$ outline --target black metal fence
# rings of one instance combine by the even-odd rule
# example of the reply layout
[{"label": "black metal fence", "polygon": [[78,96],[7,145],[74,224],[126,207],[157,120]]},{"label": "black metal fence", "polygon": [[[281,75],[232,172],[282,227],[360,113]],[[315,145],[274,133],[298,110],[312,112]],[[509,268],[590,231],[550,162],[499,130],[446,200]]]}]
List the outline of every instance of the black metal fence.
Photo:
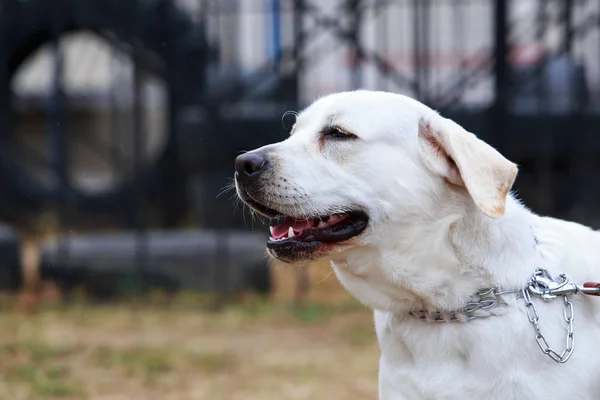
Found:
[{"label": "black metal fence", "polygon": [[[137,265],[149,264],[150,227],[173,228],[190,225],[226,231],[250,225],[226,197],[217,197],[229,178],[236,153],[286,138],[284,111],[299,109],[325,93],[362,87],[404,93],[415,97],[446,114],[491,143],[522,167],[516,188],[533,210],[598,225],[600,147],[597,135],[600,107],[600,4],[590,0],[342,0],[336,1],[280,0],[4,0],[0,10],[0,217],[10,223],[37,233],[41,215],[54,215],[60,231],[118,228],[134,231]],[[218,260],[228,259],[225,233],[215,243]],[[63,250],[65,260],[69,254],[68,239]]]}]

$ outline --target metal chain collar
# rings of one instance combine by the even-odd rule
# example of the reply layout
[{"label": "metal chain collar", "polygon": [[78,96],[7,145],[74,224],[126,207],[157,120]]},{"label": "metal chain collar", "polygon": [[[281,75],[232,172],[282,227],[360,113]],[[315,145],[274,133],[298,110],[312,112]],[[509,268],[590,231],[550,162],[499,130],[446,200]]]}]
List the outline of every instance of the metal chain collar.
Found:
[{"label": "metal chain collar", "polygon": [[[464,322],[479,318],[485,318],[494,314],[488,312],[484,312],[496,307],[506,307],[507,303],[502,299],[501,295],[512,293],[516,293],[524,299],[527,316],[535,331],[535,339],[542,352],[558,363],[565,363],[572,355],[574,348],[574,308],[568,296],[580,293],[591,295],[600,296],[600,283],[586,283],[582,286],[570,283],[566,275],[562,274],[555,280],[544,268],[537,268],[532,276],[522,289],[510,290],[500,290],[496,288],[485,289],[475,294],[475,299],[464,307],[453,311],[442,311],[412,310],[407,313],[413,317],[428,322]],[[560,354],[549,346],[539,327],[539,315],[531,297],[540,297],[546,302],[562,296],[564,304],[563,316],[567,326],[566,345],[564,351]]]},{"label": "metal chain collar", "polygon": [[491,312],[481,312],[498,307],[506,307],[507,303],[502,299],[501,295],[511,293],[519,293],[522,289],[510,290],[500,290],[496,288],[489,288],[476,293],[473,301],[466,304],[465,307],[451,311],[441,311],[413,310],[409,311],[409,315],[418,319],[429,322],[464,322],[479,318],[484,318],[493,315]]}]

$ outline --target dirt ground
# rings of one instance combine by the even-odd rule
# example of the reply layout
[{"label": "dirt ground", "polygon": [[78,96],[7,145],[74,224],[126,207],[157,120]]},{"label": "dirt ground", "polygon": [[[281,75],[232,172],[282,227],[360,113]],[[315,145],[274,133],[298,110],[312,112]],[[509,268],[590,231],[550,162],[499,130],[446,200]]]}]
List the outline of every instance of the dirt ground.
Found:
[{"label": "dirt ground", "polygon": [[66,305],[49,301],[27,314],[17,310],[6,299],[0,317],[0,400],[77,399],[112,400],[265,399],[376,399],[379,350],[375,339],[371,313],[342,291],[327,266],[317,266],[310,271],[310,290],[301,307],[294,307],[292,300],[297,270],[273,266],[277,287],[276,293],[269,299],[247,298],[216,313],[208,310],[206,299],[194,294],[183,294],[168,302],[145,299],[135,304],[93,305],[79,299]]}]

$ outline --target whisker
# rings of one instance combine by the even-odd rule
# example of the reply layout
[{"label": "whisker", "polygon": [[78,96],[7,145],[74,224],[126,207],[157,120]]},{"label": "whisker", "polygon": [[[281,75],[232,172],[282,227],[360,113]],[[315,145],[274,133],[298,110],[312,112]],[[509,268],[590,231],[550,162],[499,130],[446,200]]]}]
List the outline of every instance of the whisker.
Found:
[{"label": "whisker", "polygon": [[242,202],[241,201],[242,207],[242,213],[244,225],[246,227],[248,227],[248,224],[246,218],[247,213],[246,210],[246,203]]},{"label": "whisker", "polygon": [[317,284],[323,283],[333,272],[333,269],[330,269],[330,271],[324,278],[317,282]]},{"label": "whisker", "polygon": [[215,198],[219,198],[222,195],[232,190],[235,190],[235,182],[233,182],[228,184],[223,188],[221,190],[217,195]]}]

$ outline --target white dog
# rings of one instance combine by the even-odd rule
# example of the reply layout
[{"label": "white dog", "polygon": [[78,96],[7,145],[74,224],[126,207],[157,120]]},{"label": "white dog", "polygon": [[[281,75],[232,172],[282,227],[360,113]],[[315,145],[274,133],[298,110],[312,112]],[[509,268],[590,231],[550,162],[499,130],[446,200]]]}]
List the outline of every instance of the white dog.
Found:
[{"label": "white dog", "polygon": [[267,247],[273,257],[290,264],[324,258],[329,259],[341,283],[355,297],[375,311],[375,326],[382,353],[380,361],[379,390],[381,399],[600,399],[600,300],[593,285],[580,285],[587,281],[600,280],[600,233],[578,224],[534,215],[509,193],[517,174],[517,167],[476,136],[417,101],[401,95],[381,92],[358,91],[335,94],[319,99],[298,115],[289,139],[244,154],[236,159],[236,187],[240,198],[258,212],[270,218],[286,217],[283,222],[272,227]]}]

